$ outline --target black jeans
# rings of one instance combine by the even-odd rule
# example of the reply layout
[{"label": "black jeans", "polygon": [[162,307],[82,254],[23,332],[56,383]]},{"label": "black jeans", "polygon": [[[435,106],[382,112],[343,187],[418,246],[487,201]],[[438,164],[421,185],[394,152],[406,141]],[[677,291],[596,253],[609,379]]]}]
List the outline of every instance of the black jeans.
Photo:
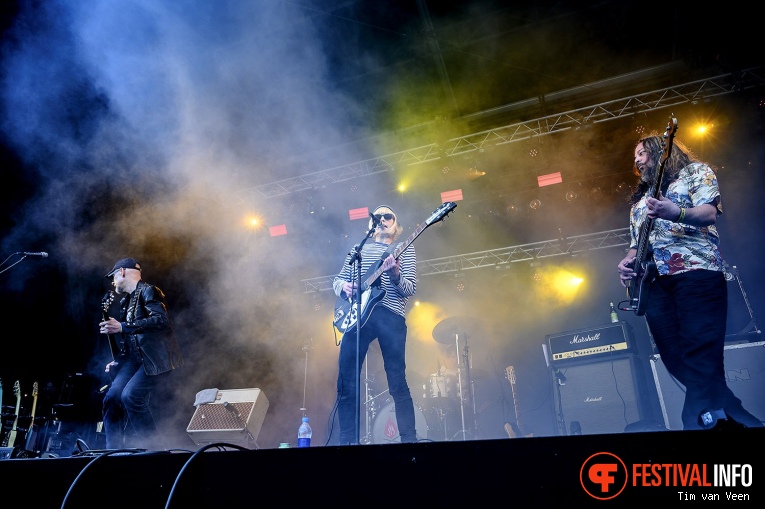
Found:
[{"label": "black jeans", "polygon": [[117,449],[125,447],[141,447],[151,449],[157,434],[157,427],[150,406],[150,399],[158,383],[166,377],[171,372],[150,376],[144,372],[142,361],[138,353],[133,351],[120,360],[119,370],[103,400],[103,418],[107,449]]},{"label": "black jeans", "polygon": [[663,362],[669,373],[685,386],[686,392],[682,415],[683,429],[701,429],[698,419],[701,412],[707,410],[724,409],[728,415],[737,421],[750,427],[762,427],[762,422],[743,408],[741,402],[727,386],[724,367],[724,350],[728,302],[727,285],[722,272],[706,270],[692,270],[681,274],[658,276],[649,288],[646,312],[646,318],[652,335]]},{"label": "black jeans", "polygon": [[340,346],[338,379],[337,383],[338,415],[340,429],[339,442],[344,444],[355,442],[358,430],[357,419],[359,408],[356,391],[361,369],[370,344],[377,338],[381,351],[390,394],[394,401],[397,424],[401,442],[416,442],[414,405],[405,375],[406,369],[405,354],[407,327],[403,317],[378,304],[372,312],[365,325],[361,328],[358,355],[358,364],[356,364],[356,329],[344,335]]}]

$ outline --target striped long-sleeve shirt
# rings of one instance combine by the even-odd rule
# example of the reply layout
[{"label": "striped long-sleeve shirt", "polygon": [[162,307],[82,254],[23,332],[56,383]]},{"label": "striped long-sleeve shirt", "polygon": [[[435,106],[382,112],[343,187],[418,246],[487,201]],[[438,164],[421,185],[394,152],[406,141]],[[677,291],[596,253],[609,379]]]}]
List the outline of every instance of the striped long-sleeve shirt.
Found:
[{"label": "striped long-sleeve shirt", "polygon": [[[391,282],[387,272],[383,272],[381,276],[381,288],[387,292],[379,304],[404,317],[408,298],[415,294],[417,278],[416,255],[413,245],[410,245],[399,257],[401,277],[397,285]],[[368,269],[382,259],[384,254],[390,246],[384,243],[374,242],[367,242],[363,247],[361,252],[362,264],[361,276],[364,283]],[[350,252],[345,258],[341,272],[333,279],[333,286],[336,296],[341,296],[343,283],[357,280],[356,264],[349,264],[352,255]]]}]

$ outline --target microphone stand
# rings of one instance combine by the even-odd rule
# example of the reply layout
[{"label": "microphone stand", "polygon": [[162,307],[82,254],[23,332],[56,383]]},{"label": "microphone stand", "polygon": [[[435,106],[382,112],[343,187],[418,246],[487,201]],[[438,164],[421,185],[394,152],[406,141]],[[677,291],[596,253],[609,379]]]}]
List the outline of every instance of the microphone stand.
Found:
[{"label": "microphone stand", "polygon": [[28,256],[21,252],[16,252],[11,255],[4,261],[0,265],[1,266],[7,262],[10,258],[11,256],[18,255],[22,255],[21,258],[9,266],[1,270],[0,269],[0,274],[1,274],[9,270],[16,265],[20,263],[25,259],[28,258],[26,257]]},{"label": "microphone stand", "polygon": [[360,444],[359,430],[360,426],[360,403],[361,399],[360,394],[360,335],[361,303],[361,278],[362,260],[361,253],[363,246],[369,238],[373,236],[379,221],[370,214],[372,221],[372,227],[367,231],[363,240],[352,249],[349,265],[356,264],[356,274],[357,288],[352,303],[352,309],[355,305],[356,319],[356,363],[354,367],[355,377],[355,398],[356,404],[355,427],[354,436],[356,445]]}]

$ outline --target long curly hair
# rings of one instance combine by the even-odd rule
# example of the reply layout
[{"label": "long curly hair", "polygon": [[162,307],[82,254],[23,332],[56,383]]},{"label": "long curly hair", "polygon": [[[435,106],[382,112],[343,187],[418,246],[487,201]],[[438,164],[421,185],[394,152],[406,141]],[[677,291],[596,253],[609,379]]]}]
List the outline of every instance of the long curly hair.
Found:
[{"label": "long curly hair", "polygon": [[[639,179],[629,199],[631,205],[635,203],[653,186],[655,176],[662,158],[666,145],[666,141],[663,135],[652,134],[638,140],[635,145],[642,143],[644,148],[648,153],[652,166],[646,180],[643,176],[637,166],[633,164],[633,173]],[[694,161],[695,157],[690,149],[678,140],[673,139],[673,146],[664,168],[664,172],[661,184],[661,192],[665,193],[670,183],[675,180],[680,170]]]}]

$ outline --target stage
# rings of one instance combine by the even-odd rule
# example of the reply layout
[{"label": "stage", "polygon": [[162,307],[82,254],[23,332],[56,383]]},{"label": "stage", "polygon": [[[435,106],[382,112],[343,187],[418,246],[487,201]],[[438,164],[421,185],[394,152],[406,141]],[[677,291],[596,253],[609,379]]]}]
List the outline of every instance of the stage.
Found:
[{"label": "stage", "polygon": [[718,500],[736,500],[762,505],[762,476],[764,462],[756,444],[765,438],[765,428],[730,431],[666,431],[445,442],[400,443],[348,446],[316,446],[306,449],[247,449],[210,444],[197,450],[148,452],[103,451],[64,458],[19,458],[0,461],[0,474],[6,494],[35,508],[91,507],[103,505],[110,509],[142,507],[253,507],[274,502],[278,504],[327,503],[341,507],[444,506],[453,507],[462,504],[478,507],[493,505],[524,507],[569,507],[606,500],[636,503]]}]

